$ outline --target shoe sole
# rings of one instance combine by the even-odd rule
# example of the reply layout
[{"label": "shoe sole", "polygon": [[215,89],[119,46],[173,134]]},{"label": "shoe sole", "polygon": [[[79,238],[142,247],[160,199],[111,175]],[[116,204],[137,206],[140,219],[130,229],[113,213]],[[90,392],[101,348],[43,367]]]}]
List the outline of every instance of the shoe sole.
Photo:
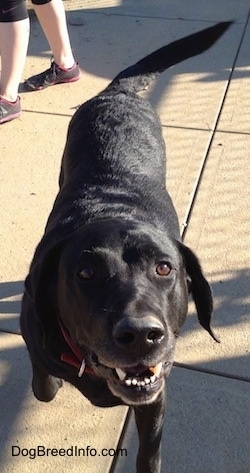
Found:
[{"label": "shoe sole", "polygon": [[2,124],[12,120],[16,118],[20,117],[20,116],[22,112],[21,111],[16,113],[15,113],[11,115],[9,115],[1,119],[0,120],[0,124]]},{"label": "shoe sole", "polygon": [[80,79],[80,74],[79,76],[66,80],[53,82],[53,83],[46,84],[45,86],[35,87],[32,83],[32,85],[26,81],[24,84],[29,90],[34,91],[44,90],[44,89],[54,85],[65,84],[69,83],[74,82]]}]

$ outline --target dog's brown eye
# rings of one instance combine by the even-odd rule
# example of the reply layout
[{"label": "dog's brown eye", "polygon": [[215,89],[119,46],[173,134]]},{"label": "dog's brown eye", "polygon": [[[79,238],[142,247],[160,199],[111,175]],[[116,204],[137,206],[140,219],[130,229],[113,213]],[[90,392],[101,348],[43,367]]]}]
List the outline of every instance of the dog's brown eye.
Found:
[{"label": "dog's brown eye", "polygon": [[171,271],[171,267],[170,267],[169,263],[162,261],[164,262],[161,262],[157,265],[156,270],[157,274],[161,276],[165,276],[169,275]]},{"label": "dog's brown eye", "polygon": [[93,268],[87,267],[85,268],[83,268],[79,273],[80,278],[82,279],[89,280],[94,278],[95,276],[95,272]]}]

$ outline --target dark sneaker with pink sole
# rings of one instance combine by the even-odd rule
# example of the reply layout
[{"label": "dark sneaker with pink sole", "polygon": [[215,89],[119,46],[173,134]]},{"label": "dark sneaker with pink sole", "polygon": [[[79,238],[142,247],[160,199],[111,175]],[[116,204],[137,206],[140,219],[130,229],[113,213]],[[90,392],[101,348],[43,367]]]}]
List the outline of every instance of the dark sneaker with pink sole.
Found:
[{"label": "dark sneaker with pink sole", "polygon": [[18,97],[16,101],[14,102],[10,102],[5,99],[1,97],[0,98],[0,124],[2,124],[12,120],[19,117],[20,116],[22,111],[21,110],[20,98]]},{"label": "dark sneaker with pink sole", "polygon": [[35,75],[31,77],[25,81],[25,86],[30,90],[41,90],[47,87],[58,84],[63,83],[68,83],[76,81],[80,78],[80,69],[78,63],[76,63],[69,69],[64,69],[60,67],[53,61],[50,68],[43,72],[39,74]]}]

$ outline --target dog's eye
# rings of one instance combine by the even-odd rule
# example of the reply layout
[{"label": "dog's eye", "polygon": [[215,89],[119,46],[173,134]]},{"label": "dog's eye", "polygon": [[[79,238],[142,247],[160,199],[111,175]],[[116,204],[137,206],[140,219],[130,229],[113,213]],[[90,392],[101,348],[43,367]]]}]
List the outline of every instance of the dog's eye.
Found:
[{"label": "dog's eye", "polygon": [[82,279],[89,280],[93,279],[95,276],[95,272],[93,268],[89,267],[85,267],[78,273],[80,278]]},{"label": "dog's eye", "polygon": [[163,276],[167,276],[169,275],[171,271],[171,267],[169,263],[164,261],[163,261],[159,263],[158,264],[156,267],[156,271],[158,275]]}]

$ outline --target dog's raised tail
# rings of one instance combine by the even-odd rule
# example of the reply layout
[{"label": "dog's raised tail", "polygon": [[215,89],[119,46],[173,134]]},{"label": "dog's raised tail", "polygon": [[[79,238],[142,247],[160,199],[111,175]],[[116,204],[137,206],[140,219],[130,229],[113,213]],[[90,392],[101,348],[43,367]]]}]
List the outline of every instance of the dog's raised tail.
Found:
[{"label": "dog's raised tail", "polygon": [[201,54],[212,46],[223,34],[233,22],[229,21],[230,22],[222,22],[176,41],[155,51],[142,59],[142,60],[124,70],[116,76],[114,80],[109,84],[108,88],[116,88],[127,93],[135,93],[146,88],[156,76],[172,66],[181,62],[191,57]]}]

